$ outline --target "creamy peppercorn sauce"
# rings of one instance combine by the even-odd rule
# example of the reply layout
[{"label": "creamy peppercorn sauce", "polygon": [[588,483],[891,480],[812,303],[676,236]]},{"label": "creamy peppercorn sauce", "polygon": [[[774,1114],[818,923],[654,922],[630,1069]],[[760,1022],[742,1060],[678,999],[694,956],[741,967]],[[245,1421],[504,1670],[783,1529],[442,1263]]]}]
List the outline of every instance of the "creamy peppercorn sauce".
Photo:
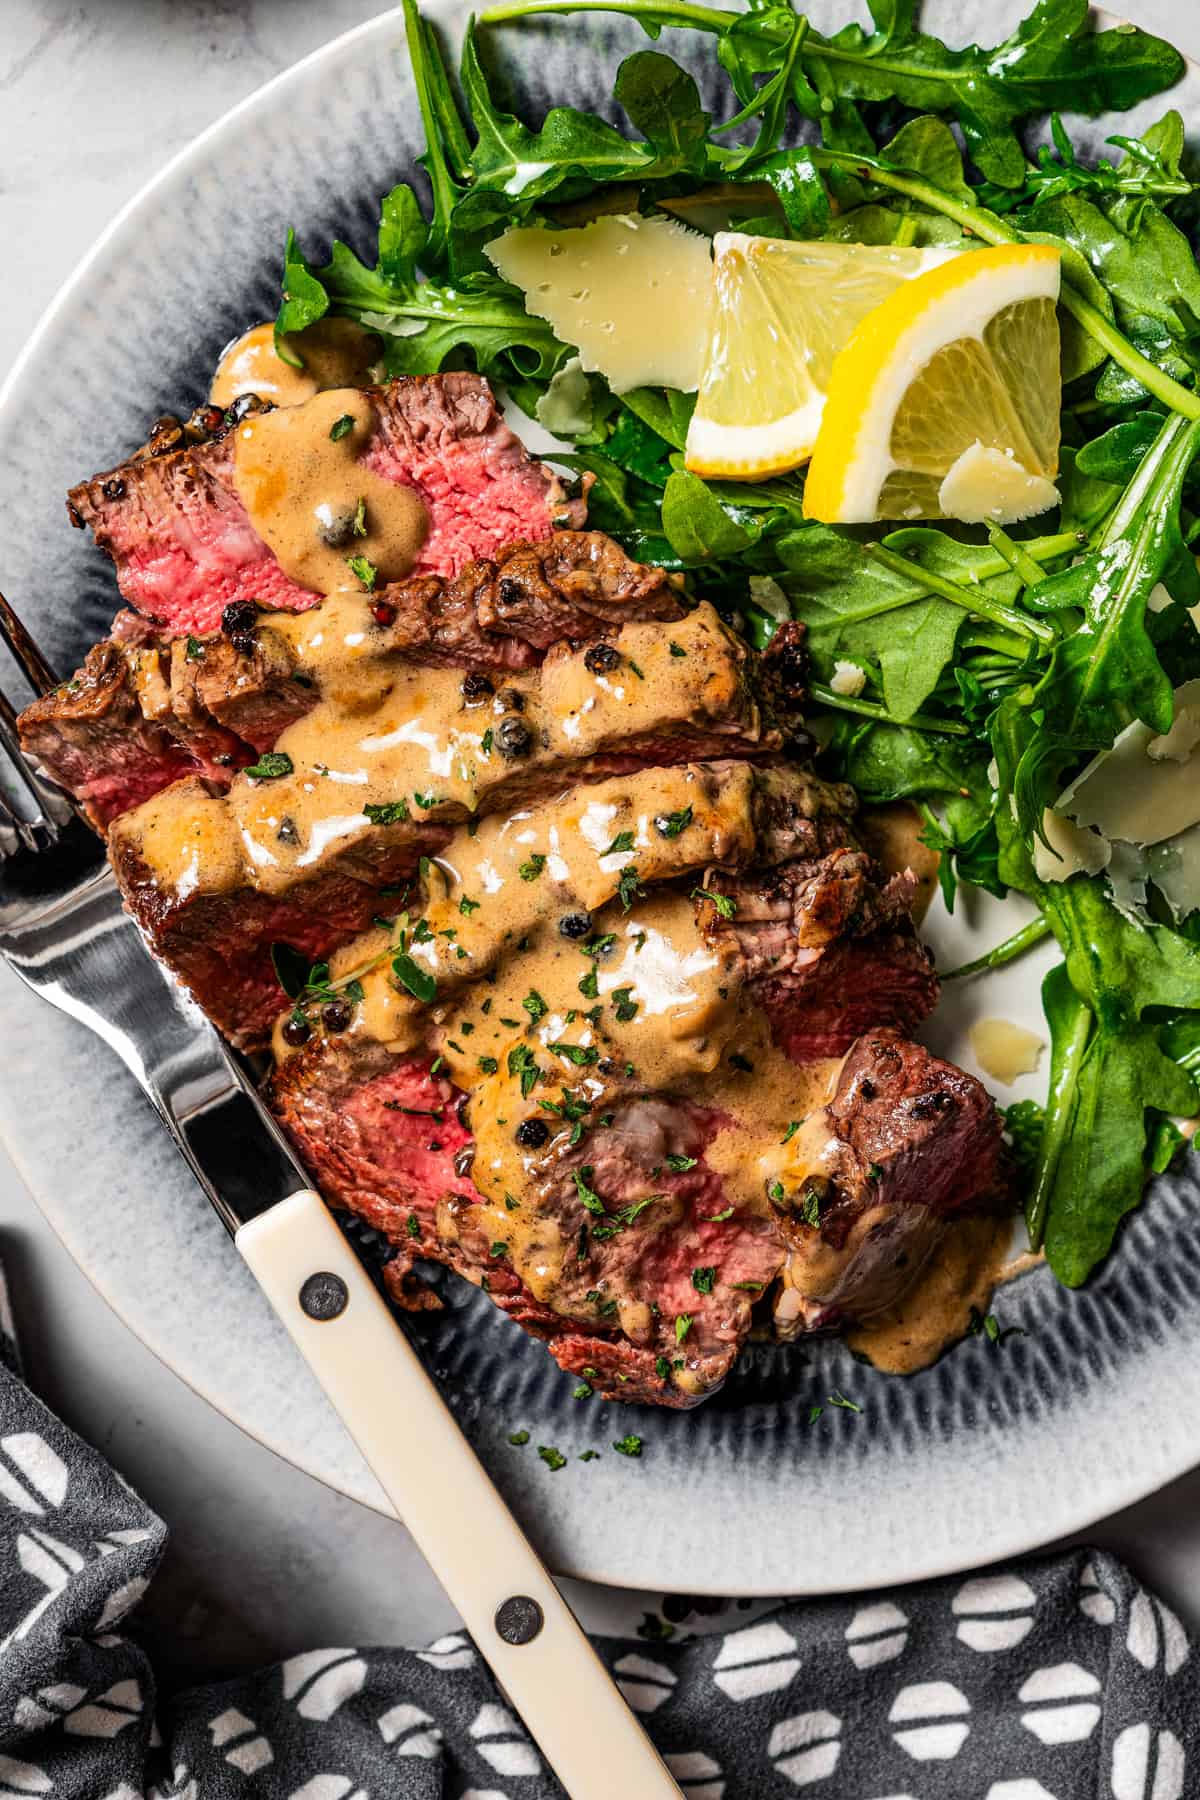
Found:
[{"label": "creamy peppercorn sauce", "polygon": [[[278,895],[380,829],[365,809],[401,806],[412,820],[454,820],[497,809],[495,795],[538,780],[540,770],[618,756],[632,739],[679,742],[707,726],[736,733],[738,744],[778,748],[778,735],[766,727],[743,676],[748,653],[705,602],[666,633],[655,622],[626,625],[612,640],[621,655],[617,668],[597,675],[586,668],[586,649],[556,644],[539,668],[511,674],[488,706],[473,705],[463,695],[461,670],[414,667],[372,648],[385,640],[372,624],[367,596],[339,594],[306,614],[272,614],[269,628],[293,647],[297,667],[319,695],[311,711],[279,735],[272,756],[286,758],[287,773],[268,780],[240,774],[225,793],[213,794],[196,780],[175,783],[113,823],[109,842],[137,853],[164,895],[218,894],[249,886]],[[521,732],[519,757],[503,753],[515,730]]]},{"label": "creamy peppercorn sauce", "polygon": [[[520,1145],[515,1126],[530,1110],[520,1082],[526,1052],[543,1068],[538,1092],[589,1102],[589,1120],[600,1120],[611,1085],[600,1068],[631,1070],[645,1093],[697,1104],[728,1120],[703,1152],[736,1213],[768,1218],[773,1183],[799,1192],[836,1150],[824,1109],[842,1064],[831,1058],[798,1067],[774,1046],[762,1006],[744,985],[734,934],[704,928],[714,902],[701,896],[707,868],[744,866],[756,859],[755,793],[773,774],[736,764],[644,768],[570,788],[555,799],[489,810],[489,796],[512,773],[496,742],[500,720],[517,718],[531,736],[522,767],[601,756],[635,735],[670,736],[736,713],[742,740],[762,728],[741,676],[746,653],[705,602],[673,627],[627,625],[615,639],[621,663],[598,676],[565,644],[551,650],[542,668],[505,677],[502,695],[474,707],[464,701],[460,671],[408,667],[379,650],[367,595],[347,559],[358,554],[387,582],[413,567],[428,525],[419,497],[363,466],[372,423],[360,394],[378,340],[336,319],[288,342],[298,366],[277,356],[272,327],[257,326],[227,350],[211,388],[217,405],[254,391],[279,409],[242,421],[237,442],[237,487],[253,523],[293,579],[327,596],[312,612],[263,620],[319,698],[276,742],[291,771],[273,780],[238,777],[226,796],[180,782],[116,823],[166,890],[179,898],[248,886],[278,894],[379,827],[365,808],[402,805],[410,817],[461,821],[418,887],[423,904],[336,951],[329,979],[363,987],[348,1028],[397,1052],[426,1051],[472,1099],[473,1180],[485,1203],[484,1232],[507,1243],[510,1264],[537,1300],[568,1315],[575,1309],[563,1266],[570,1253],[552,1208],[537,1208],[539,1151]],[[815,1240],[803,1259],[787,1254],[773,1302],[777,1335],[790,1336],[808,1298],[829,1301],[848,1279],[867,1318],[849,1338],[881,1368],[907,1373],[936,1359],[1014,1265],[1006,1219],[923,1220],[911,1238],[905,1276],[886,1263],[865,1292],[855,1255],[880,1219],[868,1208],[840,1251]],[[885,868],[915,872],[922,914],[937,875],[912,808],[893,807],[866,821],[865,837]],[[392,963],[399,947],[437,987],[433,1001],[420,1002],[396,980]],[[646,1302],[623,1297],[619,1324],[636,1338],[647,1329]],[[646,1230],[680,1225],[666,1199],[645,1214]],[[458,1229],[448,1203],[438,1227],[450,1239]],[[290,1055],[279,1021],[274,1053]],[[583,922],[582,937],[561,929],[572,917]]]}]

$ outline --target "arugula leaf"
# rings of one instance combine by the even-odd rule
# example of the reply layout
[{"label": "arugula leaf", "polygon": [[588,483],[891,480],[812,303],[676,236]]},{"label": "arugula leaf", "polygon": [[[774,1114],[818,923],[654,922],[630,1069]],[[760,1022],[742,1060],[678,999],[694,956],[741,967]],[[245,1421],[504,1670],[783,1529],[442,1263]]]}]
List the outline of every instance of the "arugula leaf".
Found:
[{"label": "arugula leaf", "polygon": [[1097,549],[1074,566],[1045,580],[1030,592],[1031,603],[1079,606],[1083,624],[1054,648],[1048,670],[1024,707],[1030,724],[1015,767],[1013,785],[1021,828],[1040,834],[1043,808],[1055,798],[1064,772],[1090,752],[1108,748],[1125,726],[1137,718],[1161,733],[1170,729],[1173,713],[1171,686],[1145,625],[1147,600],[1160,581],[1176,598],[1200,599],[1200,579],[1180,533],[1179,512],[1182,483],[1200,447],[1200,425],[1172,415],[1165,421],[1120,502]]},{"label": "arugula leaf", "polygon": [[1143,1017],[1148,1008],[1167,1006],[1200,1009],[1200,949],[1164,927],[1139,927],[1122,918],[1105,899],[1097,882],[1077,879],[1044,891],[1043,900],[1068,960],[1046,978],[1042,998],[1052,1034],[1050,1093],[1030,1231],[1044,1218],[1046,1256],[1061,1281],[1077,1287],[1109,1251],[1120,1219],[1140,1201],[1146,1177],[1147,1111],[1192,1115],[1200,1105],[1195,1081],[1159,1046],[1160,1025]]}]

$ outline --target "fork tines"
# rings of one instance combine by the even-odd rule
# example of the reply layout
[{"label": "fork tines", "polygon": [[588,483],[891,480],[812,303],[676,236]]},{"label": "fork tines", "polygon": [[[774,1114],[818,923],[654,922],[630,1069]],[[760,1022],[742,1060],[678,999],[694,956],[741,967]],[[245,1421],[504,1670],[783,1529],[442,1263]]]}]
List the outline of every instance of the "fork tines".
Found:
[{"label": "fork tines", "polygon": [[37,694],[44,694],[57,685],[57,677],[34,640],[4,595],[0,592],[0,635],[25,674],[27,681]]}]

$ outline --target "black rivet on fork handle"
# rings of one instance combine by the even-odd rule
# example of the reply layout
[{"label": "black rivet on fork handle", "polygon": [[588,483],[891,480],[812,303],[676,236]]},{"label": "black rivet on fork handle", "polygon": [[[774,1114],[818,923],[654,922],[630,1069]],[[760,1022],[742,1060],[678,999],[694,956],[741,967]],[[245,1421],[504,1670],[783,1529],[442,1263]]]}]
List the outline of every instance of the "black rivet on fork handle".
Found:
[{"label": "black rivet on fork handle", "polygon": [[528,1596],[518,1595],[507,1598],[497,1609],[494,1620],[498,1635],[509,1645],[522,1646],[531,1642],[540,1632],[544,1623],[543,1609],[536,1600]]},{"label": "black rivet on fork handle", "polygon": [[333,1272],[319,1271],[308,1277],[299,1290],[299,1300],[302,1310],[312,1319],[323,1322],[336,1318],[345,1310],[349,1300],[349,1292],[343,1279]]}]

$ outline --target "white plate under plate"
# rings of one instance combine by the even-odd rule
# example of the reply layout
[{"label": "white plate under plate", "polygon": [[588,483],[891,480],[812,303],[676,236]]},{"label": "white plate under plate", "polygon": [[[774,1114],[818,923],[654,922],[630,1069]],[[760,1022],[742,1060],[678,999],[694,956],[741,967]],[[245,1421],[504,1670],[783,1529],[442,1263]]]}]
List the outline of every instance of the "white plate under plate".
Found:
[{"label": "white plate under plate", "polygon": [[[1194,1463],[1200,1441],[1200,1187],[1190,1173],[1160,1183],[1103,1274],[1081,1295],[1066,1294],[1043,1270],[1004,1292],[1003,1321],[1027,1328],[1001,1351],[975,1340],[910,1382],[890,1381],[856,1364],[836,1342],[787,1351],[753,1347],[722,1396],[690,1416],[577,1404],[547,1355],[463,1283],[448,1283],[446,1315],[417,1325],[450,1403],[555,1568],[629,1586],[735,1593],[823,1592],[914,1579],[1025,1550],[1131,1502]],[[288,223],[319,253],[335,232],[368,249],[378,195],[411,172],[421,137],[397,12],[350,32],[252,96],[178,157],[116,220],[58,297],[0,396],[0,563],[4,587],[59,667],[73,666],[116,609],[108,564],[65,524],[61,495],[74,480],[126,454],[158,411],[190,409],[223,342],[274,306],[280,246]],[[132,1329],[196,1390],[248,1432],[321,1480],[381,1510],[382,1497],[125,1072],[92,1038],[2,977],[6,1046],[0,1127],[31,1190],[83,1269]],[[630,23],[592,14],[498,33],[497,51],[532,109],[563,102],[604,110],[619,57],[646,42]],[[927,1040],[972,1068],[967,1032],[974,1017],[997,1014],[1042,1030],[1038,990],[1049,952],[984,981],[950,989]],[[1012,930],[1021,908],[976,896],[951,920],[936,906],[928,931],[944,967]],[[632,1424],[646,1439],[640,1462],[610,1455],[554,1473],[506,1440],[517,1425],[566,1450],[607,1446]],[[995,39],[1020,9],[993,2],[926,8],[949,40]],[[809,1406],[837,1387],[863,1404],[860,1416],[831,1409],[810,1429]],[[1194,68],[1169,99],[1200,127],[1200,73]],[[458,0],[429,8],[451,35],[466,15]],[[661,47],[682,58],[712,51],[666,33]],[[1162,112],[1166,99],[1121,118],[1126,131]],[[819,26],[846,15],[828,0],[812,11]],[[712,70],[692,62],[703,89],[717,90]],[[1041,1094],[1035,1077],[1002,1097]]]}]

